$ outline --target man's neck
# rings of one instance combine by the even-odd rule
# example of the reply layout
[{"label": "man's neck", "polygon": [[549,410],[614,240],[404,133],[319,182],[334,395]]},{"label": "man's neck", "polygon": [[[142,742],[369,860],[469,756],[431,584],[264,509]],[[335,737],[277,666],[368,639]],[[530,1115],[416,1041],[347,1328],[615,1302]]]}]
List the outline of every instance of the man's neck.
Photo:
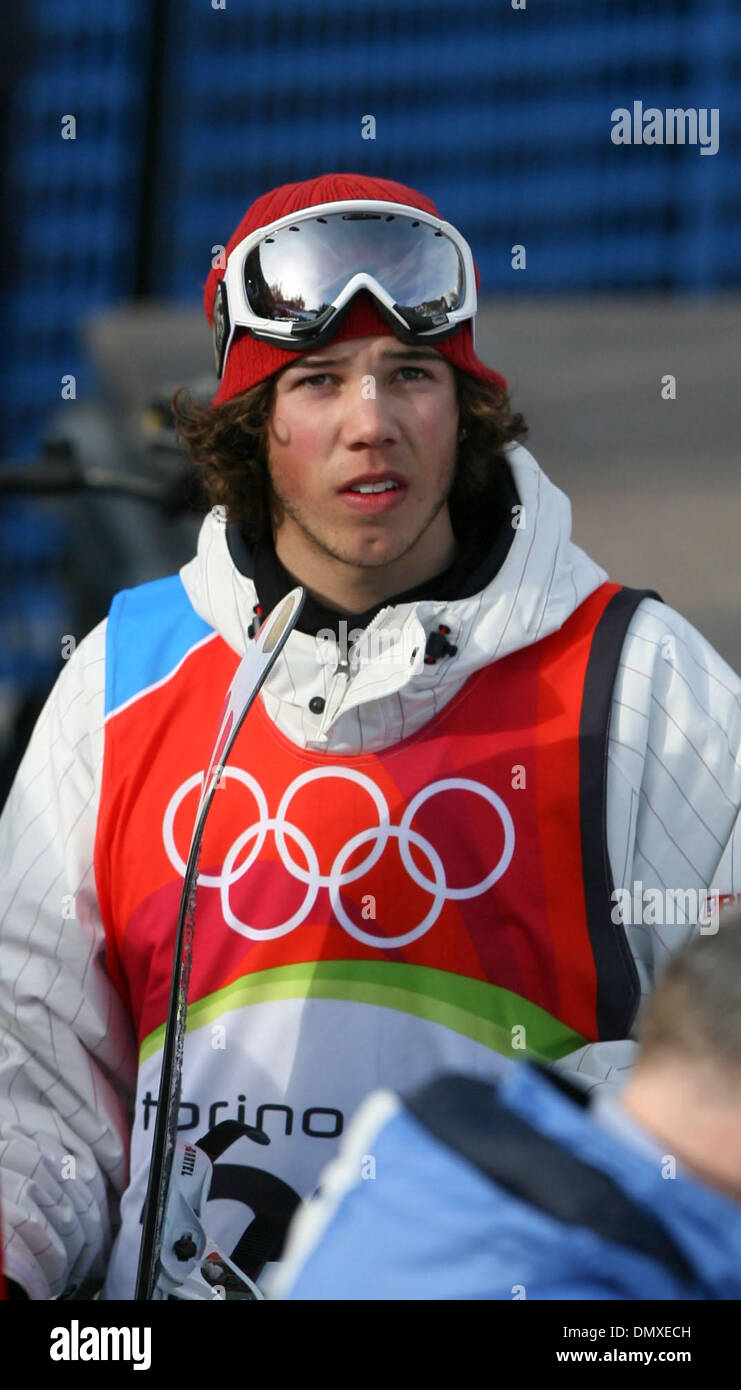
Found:
[{"label": "man's neck", "polygon": [[670,1063],[639,1066],[619,1096],[620,1107],[650,1135],[659,1141],[667,1155],[672,1155],[699,1179],[737,1202],[741,1202],[741,1108],[737,1096],[714,1067],[692,1063],[678,1058]]}]

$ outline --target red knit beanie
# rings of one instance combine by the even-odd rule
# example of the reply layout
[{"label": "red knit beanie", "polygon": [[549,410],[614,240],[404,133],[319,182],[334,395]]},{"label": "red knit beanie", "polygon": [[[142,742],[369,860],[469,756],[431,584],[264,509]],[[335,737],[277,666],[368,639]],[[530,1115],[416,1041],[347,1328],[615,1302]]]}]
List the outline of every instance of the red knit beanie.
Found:
[{"label": "red knit beanie", "polygon": [[[432,201],[416,191],[395,181],[357,174],[329,174],[302,182],[284,185],[261,196],[253,203],[233,233],[226,247],[226,257],[249,234],[285,215],[322,203],[351,199],[377,199],[405,204],[439,217],[439,213]],[[225,369],[212,405],[222,404],[265,379],[303,354],[259,341],[244,330],[237,330],[227,357]],[[455,334],[439,343],[429,344],[466,373],[499,389],[508,389],[504,377],[484,365],[475,353],[469,320]],[[354,299],[333,340],[340,341],[365,336],[393,335],[393,329],[382,316],[369,293],[361,292]],[[223,278],[223,269],[212,268],[205,285],[204,300],[208,322],[212,324],[214,299],[218,282]],[[479,284],[479,272],[475,267],[477,289]]]}]

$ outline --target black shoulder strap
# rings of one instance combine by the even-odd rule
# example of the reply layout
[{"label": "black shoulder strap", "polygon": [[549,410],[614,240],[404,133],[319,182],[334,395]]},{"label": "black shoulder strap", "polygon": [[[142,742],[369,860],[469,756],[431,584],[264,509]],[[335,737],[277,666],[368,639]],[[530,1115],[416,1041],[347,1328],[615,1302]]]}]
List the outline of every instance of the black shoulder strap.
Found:
[{"label": "black shoulder strap", "polygon": [[595,629],[585,675],[579,733],[580,767],[580,816],[586,916],[596,971],[597,993],[596,1010],[599,1039],[614,1039],[628,1036],[640,999],[640,987],[636,968],[623,928],[612,921],[614,882],[609,861],[606,820],[607,764],[613,692],[621,654],[628,628],[639,604],[646,598],[662,599],[655,591],[622,587],[611,597]]},{"label": "black shoulder strap", "polygon": [[[666,1231],[649,1213],[635,1203],[608,1175],[589,1165],[529,1124],[499,1100],[496,1086],[464,1075],[445,1074],[404,1100],[409,1111],[438,1139],[473,1163],[488,1179],[566,1225],[585,1227],[615,1245],[626,1246],[655,1260],[687,1282],[696,1282],[692,1267]],[[570,1093],[577,1104],[588,1105],[588,1096],[558,1077],[559,1089]],[[537,1068],[550,1084],[554,1080],[549,1072]]]}]

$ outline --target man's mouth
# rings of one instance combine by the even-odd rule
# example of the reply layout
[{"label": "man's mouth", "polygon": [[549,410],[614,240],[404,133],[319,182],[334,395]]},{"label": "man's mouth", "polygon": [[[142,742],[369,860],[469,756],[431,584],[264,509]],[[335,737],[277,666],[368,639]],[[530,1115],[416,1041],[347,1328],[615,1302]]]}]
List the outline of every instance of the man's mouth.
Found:
[{"label": "man's mouth", "polygon": [[394,490],[398,490],[400,483],[390,480],[374,483],[352,484],[345,491],[361,494],[374,494]]},{"label": "man's mouth", "polygon": [[368,472],[349,480],[339,491],[340,498],[345,507],[362,517],[380,517],[401,507],[409,494],[409,483],[403,476],[394,472]]},{"label": "man's mouth", "polygon": [[406,486],[405,478],[391,470],[383,473],[375,471],[359,475],[347,482],[339,491],[346,493],[352,493],[360,495],[371,495],[398,490]]}]

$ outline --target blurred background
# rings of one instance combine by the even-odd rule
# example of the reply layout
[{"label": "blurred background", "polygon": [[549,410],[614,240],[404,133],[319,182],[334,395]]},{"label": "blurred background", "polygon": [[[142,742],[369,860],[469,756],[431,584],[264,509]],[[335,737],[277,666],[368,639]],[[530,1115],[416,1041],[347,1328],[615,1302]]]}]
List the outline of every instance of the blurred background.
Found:
[{"label": "blurred background", "polygon": [[[0,16],[0,138],[6,174],[3,218],[5,402],[0,421],[0,801],[62,658],[64,638],[81,636],[104,615],[116,589],[174,571],[192,555],[201,514],[172,430],[168,403],[175,387],[188,382],[208,400],[216,379],[200,294],[212,260],[251,200],[268,188],[331,170],[376,172],[423,189],[470,240],[483,277],[477,346],[487,362],[504,372],[531,429],[529,446],[546,472],[572,498],[575,539],[623,583],[652,586],[702,630],[733,668],[741,670],[741,482],[736,464],[741,415],[738,369],[741,338],[741,9],[728,0],[465,0],[113,0],[30,0]],[[719,153],[703,156],[698,145],[614,145],[611,112],[638,100],[646,107],[719,109]],[[118,492],[67,491],[81,471],[103,470]],[[31,496],[28,482],[41,461],[58,493]],[[676,399],[662,399],[662,377],[676,379]],[[526,269],[513,269],[514,246],[525,247]]]}]

